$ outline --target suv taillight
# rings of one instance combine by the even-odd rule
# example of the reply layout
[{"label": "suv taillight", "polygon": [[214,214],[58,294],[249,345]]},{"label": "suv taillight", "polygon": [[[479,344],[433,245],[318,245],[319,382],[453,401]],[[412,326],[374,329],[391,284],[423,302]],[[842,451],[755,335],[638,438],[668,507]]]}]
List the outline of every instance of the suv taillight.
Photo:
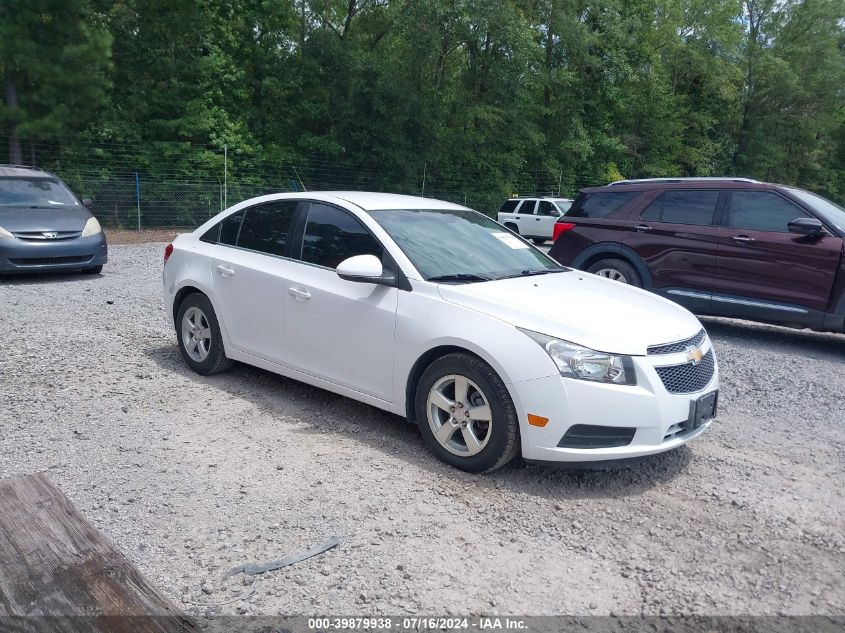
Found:
[{"label": "suv taillight", "polygon": [[165,264],[166,264],[173,251],[173,247],[172,243],[167,245],[164,252],[164,256],[163,260]]},{"label": "suv taillight", "polygon": [[573,229],[576,225],[570,222],[561,222],[559,221],[554,224],[553,231],[553,240],[555,240],[563,233]]}]

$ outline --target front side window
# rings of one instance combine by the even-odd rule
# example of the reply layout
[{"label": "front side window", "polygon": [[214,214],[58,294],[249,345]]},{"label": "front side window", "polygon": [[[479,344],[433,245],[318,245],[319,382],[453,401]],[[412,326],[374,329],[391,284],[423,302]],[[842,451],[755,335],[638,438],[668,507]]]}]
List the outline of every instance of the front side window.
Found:
[{"label": "front side window", "polygon": [[544,216],[555,216],[555,217],[559,215],[553,203],[549,201],[540,201],[538,204],[537,214]]},{"label": "front side window", "polygon": [[40,178],[1,177],[0,182],[0,207],[41,208],[52,208],[70,206],[79,206],[79,203],[72,193],[57,179]]},{"label": "front side window", "polygon": [[347,258],[359,255],[372,254],[382,260],[383,248],[362,223],[350,214],[335,207],[319,203],[312,203],[309,209],[303,239],[301,257],[302,261],[334,269]]},{"label": "front side window", "polygon": [[731,199],[731,206],[728,221],[728,226],[734,228],[759,231],[788,232],[788,223],[794,220],[808,215],[797,206],[775,193],[768,191],[733,191]]},{"label": "front side window", "polygon": [[297,205],[296,201],[284,200],[261,204],[247,209],[242,222],[237,240],[237,245],[242,248],[279,256],[284,256],[288,238]]},{"label": "front side window", "polygon": [[584,192],[578,195],[566,215],[572,217],[595,218],[604,218],[627,202],[643,193],[640,191],[617,191],[613,192]]},{"label": "front side window", "polygon": [[482,281],[528,273],[564,271],[556,262],[515,235],[505,230],[486,216],[472,210],[380,210],[369,213],[392,238],[426,280],[460,282]]}]

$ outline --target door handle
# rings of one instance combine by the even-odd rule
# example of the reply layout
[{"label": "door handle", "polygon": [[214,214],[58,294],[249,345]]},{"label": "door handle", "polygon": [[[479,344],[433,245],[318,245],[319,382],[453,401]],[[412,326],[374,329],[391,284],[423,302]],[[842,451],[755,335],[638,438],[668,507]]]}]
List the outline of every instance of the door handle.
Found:
[{"label": "door handle", "polygon": [[539,218],[535,218],[536,221],[540,221],[542,219],[538,217]]},{"label": "door handle", "polygon": [[742,243],[747,243],[754,242],[755,238],[747,236],[741,235],[737,236],[734,236],[732,239],[737,242]]},{"label": "door handle", "polygon": [[231,268],[221,265],[217,265],[216,268],[219,273],[224,277],[230,277],[234,275],[235,271]]},{"label": "door handle", "polygon": [[650,231],[652,227],[648,225],[642,224],[638,225],[633,228],[638,232],[641,232]]},{"label": "door handle", "polygon": [[307,300],[311,298],[311,294],[306,290],[298,288],[291,287],[287,289],[289,294],[297,299],[302,301]]}]

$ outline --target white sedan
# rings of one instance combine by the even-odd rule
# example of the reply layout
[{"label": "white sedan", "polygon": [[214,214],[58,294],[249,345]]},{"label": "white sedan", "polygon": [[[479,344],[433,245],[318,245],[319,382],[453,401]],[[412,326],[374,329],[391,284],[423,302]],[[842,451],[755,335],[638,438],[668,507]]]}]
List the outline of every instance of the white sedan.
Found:
[{"label": "white sedan", "polygon": [[184,360],[197,373],[212,374],[238,360],[388,410],[418,424],[429,448],[441,460],[472,473],[500,468],[520,453],[527,461],[580,462],[638,457],[675,448],[704,432],[716,414],[719,374],[712,345],[700,322],[684,308],[648,292],[564,267],[489,218],[462,206],[425,198],[362,192],[273,194],[245,201],[219,214],[190,234],[179,235],[166,249],[163,279],[167,313],[172,320]]}]

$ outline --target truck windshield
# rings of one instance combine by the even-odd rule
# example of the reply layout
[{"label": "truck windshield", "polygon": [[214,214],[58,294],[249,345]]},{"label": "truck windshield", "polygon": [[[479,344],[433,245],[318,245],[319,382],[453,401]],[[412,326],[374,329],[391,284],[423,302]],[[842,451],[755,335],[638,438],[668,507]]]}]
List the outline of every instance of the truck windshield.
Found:
[{"label": "truck windshield", "polygon": [[380,210],[369,212],[398,245],[426,280],[454,283],[470,283],[523,275],[541,274],[566,270],[545,254],[480,213],[469,210]]}]

